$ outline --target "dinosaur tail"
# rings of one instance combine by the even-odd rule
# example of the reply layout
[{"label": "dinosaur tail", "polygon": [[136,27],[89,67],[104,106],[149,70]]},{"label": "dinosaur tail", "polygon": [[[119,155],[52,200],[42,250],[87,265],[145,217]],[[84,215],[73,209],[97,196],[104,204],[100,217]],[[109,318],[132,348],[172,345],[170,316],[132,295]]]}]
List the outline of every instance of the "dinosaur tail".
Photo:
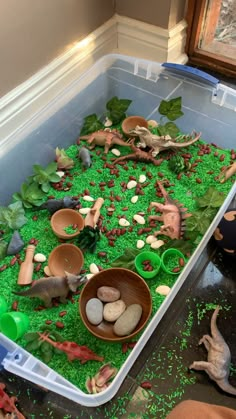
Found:
[{"label": "dinosaur tail", "polygon": [[217,381],[218,386],[224,391],[229,394],[234,395],[236,396],[236,388],[231,385],[228,381],[229,380],[225,379],[223,380]]}]

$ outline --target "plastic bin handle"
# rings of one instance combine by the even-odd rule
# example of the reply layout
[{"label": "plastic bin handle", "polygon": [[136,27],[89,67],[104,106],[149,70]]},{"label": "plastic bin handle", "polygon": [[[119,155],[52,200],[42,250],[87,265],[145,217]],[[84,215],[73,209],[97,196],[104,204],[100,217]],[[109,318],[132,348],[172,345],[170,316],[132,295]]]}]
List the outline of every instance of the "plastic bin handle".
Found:
[{"label": "plastic bin handle", "polygon": [[207,83],[213,84],[216,87],[220,80],[212,76],[207,73],[192,67],[180,64],[172,63],[168,63],[166,62],[162,64],[162,66],[168,69],[180,72],[185,73],[196,78],[198,78],[205,81]]}]

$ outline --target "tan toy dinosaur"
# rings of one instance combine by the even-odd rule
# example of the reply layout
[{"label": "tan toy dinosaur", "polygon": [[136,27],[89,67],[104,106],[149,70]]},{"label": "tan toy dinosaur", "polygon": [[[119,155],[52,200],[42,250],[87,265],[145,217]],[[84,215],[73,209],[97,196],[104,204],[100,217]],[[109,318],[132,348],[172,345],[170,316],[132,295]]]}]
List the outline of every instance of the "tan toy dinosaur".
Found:
[{"label": "tan toy dinosaur", "polygon": [[[152,134],[148,129],[144,127],[137,126],[131,133],[139,137],[140,142],[139,142],[136,147],[143,148],[149,147],[152,151],[152,156],[154,157],[162,151],[169,149],[175,149],[187,147],[199,140],[201,133],[194,133],[190,136],[186,136],[182,135],[172,139],[169,135],[164,136],[160,136]],[[188,140],[181,142],[182,139]]]},{"label": "tan toy dinosaur", "polygon": [[182,206],[178,201],[171,199],[165,190],[161,182],[157,182],[158,185],[165,200],[165,204],[155,202],[151,202],[149,206],[148,211],[150,212],[152,208],[156,208],[156,209],[163,214],[159,216],[157,215],[153,215],[148,217],[149,221],[154,220],[161,221],[165,224],[159,230],[154,233],[155,236],[160,235],[164,235],[169,237],[172,239],[180,239],[183,237],[184,229],[184,220],[192,215],[189,213],[184,213],[187,209]]},{"label": "tan toy dinosaur", "polygon": [[79,140],[87,140],[87,144],[90,145],[89,149],[93,149],[96,145],[99,146],[104,146],[104,153],[107,154],[110,148],[115,145],[127,146],[130,147],[129,143],[125,142],[120,132],[116,130],[112,130],[106,129],[108,130],[100,130],[93,133],[89,135],[85,135],[80,137]]},{"label": "tan toy dinosaur", "polygon": [[228,381],[230,370],[231,356],[229,348],[220,332],[219,331],[216,322],[217,316],[221,306],[217,306],[212,316],[211,321],[211,335],[205,335],[199,340],[199,345],[204,344],[204,345],[208,352],[208,357],[207,361],[195,361],[188,367],[191,369],[200,370],[204,370],[209,376],[221,389],[230,394],[236,395],[236,389]]}]

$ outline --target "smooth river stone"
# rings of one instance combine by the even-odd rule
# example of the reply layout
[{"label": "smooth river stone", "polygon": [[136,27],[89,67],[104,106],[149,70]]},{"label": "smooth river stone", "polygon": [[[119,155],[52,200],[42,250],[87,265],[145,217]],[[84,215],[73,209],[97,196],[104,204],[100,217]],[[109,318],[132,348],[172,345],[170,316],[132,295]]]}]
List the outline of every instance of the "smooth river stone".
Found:
[{"label": "smooth river stone", "polygon": [[119,300],[120,296],[120,291],[117,289],[113,287],[105,286],[101,286],[103,287],[98,288],[97,292],[97,296],[101,301],[109,303],[112,302]]},{"label": "smooth river stone", "polygon": [[117,300],[117,301],[105,304],[103,312],[103,319],[109,322],[114,322],[122,315],[126,308],[126,306],[123,300]]},{"label": "smooth river stone", "polygon": [[119,336],[124,336],[128,335],[134,331],[140,320],[142,313],[142,306],[138,304],[131,304],[118,319],[114,325],[113,329],[115,334]]},{"label": "smooth river stone", "polygon": [[85,310],[86,311],[86,315],[90,323],[94,325],[97,325],[101,323],[103,319],[103,305],[101,301],[97,298],[92,298],[87,302]]}]

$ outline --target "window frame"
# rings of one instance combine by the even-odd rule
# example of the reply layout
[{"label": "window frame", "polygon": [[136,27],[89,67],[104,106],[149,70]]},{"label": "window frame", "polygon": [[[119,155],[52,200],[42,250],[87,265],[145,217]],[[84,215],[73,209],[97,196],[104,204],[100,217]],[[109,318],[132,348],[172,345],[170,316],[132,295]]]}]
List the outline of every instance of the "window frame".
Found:
[{"label": "window frame", "polygon": [[[214,0],[214,7],[206,12],[206,7],[209,1],[210,0],[188,0],[186,19],[188,24],[186,46],[186,54],[188,55],[190,64],[202,66],[231,77],[236,76],[236,63],[232,58],[222,55],[226,49],[230,50],[234,49],[234,53],[236,56],[236,48],[234,47],[228,46],[218,41],[214,40],[215,28],[216,30],[222,0]],[[205,42],[204,49],[199,47],[203,23],[205,26],[204,31],[205,35],[204,36]]]}]

